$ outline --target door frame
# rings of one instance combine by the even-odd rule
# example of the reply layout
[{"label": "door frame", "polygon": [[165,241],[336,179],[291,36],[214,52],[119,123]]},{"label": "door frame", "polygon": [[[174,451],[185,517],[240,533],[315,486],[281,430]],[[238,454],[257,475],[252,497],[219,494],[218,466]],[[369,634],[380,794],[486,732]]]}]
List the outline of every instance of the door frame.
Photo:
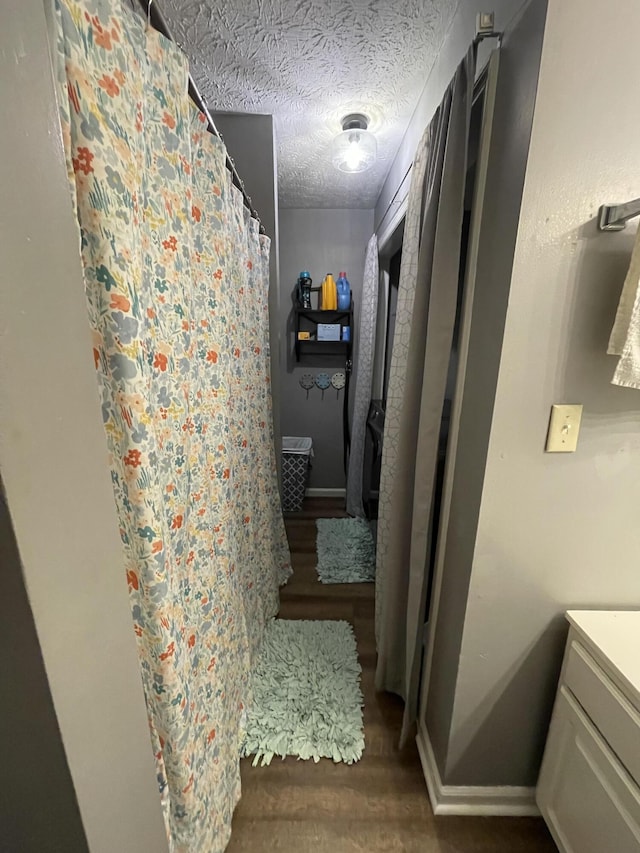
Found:
[{"label": "door frame", "polygon": [[390,278],[390,261],[402,245],[405,218],[408,204],[409,179],[412,166],[407,172],[392,204],[399,203],[392,218],[378,237],[379,243],[378,253],[379,267],[378,302],[374,362],[372,384],[372,399],[383,399],[386,357]]},{"label": "door frame", "polygon": [[438,528],[432,592],[425,630],[418,716],[418,732],[422,731],[425,713],[433,660],[434,644],[445,565],[446,543],[450,514],[456,459],[469,349],[481,227],[497,89],[500,49],[496,48],[492,52],[474,87],[474,101],[483,92],[485,97],[478,153],[476,178],[473,195],[464,288],[459,347],[459,358],[447,446],[440,516]]}]

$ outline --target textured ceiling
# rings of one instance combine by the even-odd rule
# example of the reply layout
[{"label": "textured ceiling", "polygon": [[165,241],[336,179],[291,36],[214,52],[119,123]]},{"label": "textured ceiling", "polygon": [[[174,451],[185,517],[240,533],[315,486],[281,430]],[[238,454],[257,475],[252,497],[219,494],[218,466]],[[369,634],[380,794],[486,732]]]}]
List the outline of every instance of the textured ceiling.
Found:
[{"label": "textured ceiling", "polygon": [[[278,152],[280,207],[369,208],[373,207],[459,0],[162,0],[161,7],[176,39],[190,58],[191,72],[211,110],[270,114],[274,116]],[[341,131],[340,119],[349,112],[362,112],[370,117],[370,130],[377,136],[378,158],[375,166],[363,174],[343,174],[331,164],[330,150],[332,138]]]}]

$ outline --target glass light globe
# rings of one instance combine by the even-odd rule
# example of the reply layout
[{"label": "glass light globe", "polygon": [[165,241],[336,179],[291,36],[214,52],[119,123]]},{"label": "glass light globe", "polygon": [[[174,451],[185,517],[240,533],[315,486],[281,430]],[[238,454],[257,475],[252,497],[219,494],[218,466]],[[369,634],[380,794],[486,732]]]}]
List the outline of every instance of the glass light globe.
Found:
[{"label": "glass light globe", "polygon": [[[343,122],[344,131],[336,136],[332,144],[332,161],[334,166],[344,172],[363,172],[372,166],[375,161],[377,152],[377,144],[374,135],[366,129],[366,121],[357,119],[350,122],[348,117]],[[356,124],[356,120],[361,126],[349,126],[349,124]]]}]

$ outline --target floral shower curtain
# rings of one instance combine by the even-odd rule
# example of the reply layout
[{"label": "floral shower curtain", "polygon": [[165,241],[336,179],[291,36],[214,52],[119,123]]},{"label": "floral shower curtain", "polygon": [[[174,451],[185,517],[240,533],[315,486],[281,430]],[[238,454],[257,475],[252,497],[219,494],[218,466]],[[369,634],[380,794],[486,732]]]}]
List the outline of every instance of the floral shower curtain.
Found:
[{"label": "floral shower curtain", "polygon": [[356,359],[357,370],[352,421],[352,430],[346,488],[346,508],[348,513],[354,516],[365,517],[362,489],[367,420],[371,400],[378,300],[379,272],[377,236],[374,234],[367,245],[360,312],[360,323],[358,335],[356,339],[357,353]]},{"label": "floral shower curtain", "polygon": [[183,53],[116,0],[58,0],[60,109],[70,177],[79,221],[88,310],[112,476],[153,745],[171,850],[200,852],[223,850],[228,842],[233,809],[239,797],[239,740],[249,672],[266,622],[278,609],[278,586],[289,576],[289,556],[277,489],[269,380],[268,309],[267,305],[269,241],[246,211],[225,167],[225,151],[187,96],[188,68]]}]

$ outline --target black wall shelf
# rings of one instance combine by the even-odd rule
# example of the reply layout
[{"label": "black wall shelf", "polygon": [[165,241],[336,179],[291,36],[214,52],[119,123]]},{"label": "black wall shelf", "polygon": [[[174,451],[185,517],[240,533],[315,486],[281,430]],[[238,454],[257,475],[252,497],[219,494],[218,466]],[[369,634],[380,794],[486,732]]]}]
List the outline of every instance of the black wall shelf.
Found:
[{"label": "black wall shelf", "polygon": [[[296,360],[300,361],[306,356],[339,356],[346,361],[351,359],[353,340],[353,299],[349,310],[329,310],[309,309],[296,306],[294,310],[295,318],[294,328],[295,340],[295,352]],[[337,324],[350,327],[350,341],[317,341],[317,324]],[[305,340],[299,340],[297,335],[300,331],[309,333],[311,337]]]}]

